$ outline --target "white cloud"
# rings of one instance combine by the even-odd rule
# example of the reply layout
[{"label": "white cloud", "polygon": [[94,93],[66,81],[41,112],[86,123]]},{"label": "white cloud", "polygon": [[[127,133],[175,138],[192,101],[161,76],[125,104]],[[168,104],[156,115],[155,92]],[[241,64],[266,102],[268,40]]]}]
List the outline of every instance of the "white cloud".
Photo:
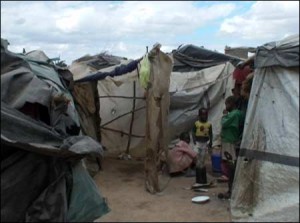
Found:
[{"label": "white cloud", "polygon": [[220,28],[220,34],[223,36],[229,36],[233,38],[243,39],[247,40],[272,41],[276,41],[281,39],[289,35],[294,34],[299,34],[299,1],[266,1],[264,2],[255,2],[249,10],[244,14],[225,19]]},{"label": "white cloud", "polygon": [[83,7],[85,8],[73,9],[70,10],[68,9],[65,10],[63,15],[55,15],[56,19],[55,23],[56,27],[60,29],[60,31],[68,33],[73,33],[71,32],[79,31],[80,27],[80,22],[81,18],[82,18],[89,15],[89,14],[93,13],[93,8],[89,7]]},{"label": "white cloud", "polygon": [[[30,49],[34,46],[39,46],[50,57],[55,57],[59,54],[66,59],[68,63],[86,54],[94,54],[106,50],[117,55],[132,58],[140,57],[145,51],[146,45],[151,46],[156,42],[162,43],[162,45],[178,47],[178,45],[174,44],[176,35],[188,35],[201,27],[207,26],[220,18],[224,18],[232,13],[236,8],[234,4],[223,2],[216,3],[210,6],[206,6],[200,7],[189,1],[161,2],[130,1],[118,2],[102,2],[98,1],[76,2],[63,1],[53,2],[42,1],[38,2],[1,2],[1,36],[9,41],[15,50],[20,51],[25,47]],[[162,49],[170,49],[166,47]]]}]

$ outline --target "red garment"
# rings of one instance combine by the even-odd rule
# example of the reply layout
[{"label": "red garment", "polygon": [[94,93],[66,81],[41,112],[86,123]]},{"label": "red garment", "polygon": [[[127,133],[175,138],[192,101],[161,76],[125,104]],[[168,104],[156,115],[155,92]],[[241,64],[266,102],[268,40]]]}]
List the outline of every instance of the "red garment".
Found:
[{"label": "red garment", "polygon": [[227,161],[222,160],[221,163],[221,170],[222,174],[226,176],[227,177],[229,177],[229,169]]},{"label": "red garment", "polygon": [[192,164],[193,160],[197,155],[197,153],[193,150],[191,148],[189,144],[188,144],[184,141],[179,141],[175,146],[174,148],[169,151],[168,157],[170,173],[173,173],[182,171],[188,167]]},{"label": "red garment", "polygon": [[237,84],[242,84],[242,83],[251,72],[250,66],[248,65],[247,65],[242,69],[238,68],[238,67],[234,70],[233,74],[233,78],[235,79]]}]

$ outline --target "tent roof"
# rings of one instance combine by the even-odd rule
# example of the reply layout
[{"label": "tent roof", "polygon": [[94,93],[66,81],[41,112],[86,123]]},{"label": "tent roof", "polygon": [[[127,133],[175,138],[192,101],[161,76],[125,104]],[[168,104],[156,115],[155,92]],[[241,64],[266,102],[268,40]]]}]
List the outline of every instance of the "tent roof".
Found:
[{"label": "tent roof", "polygon": [[298,35],[293,35],[286,38],[280,41],[267,43],[262,46],[258,47],[256,52],[255,65],[256,68],[275,66],[290,67],[298,67],[299,65],[299,35],[297,34]]},{"label": "tent roof", "polygon": [[177,71],[181,72],[190,71],[200,70],[206,68],[218,65],[229,61],[230,62],[234,65],[236,66],[240,61],[243,61],[243,59],[213,51],[200,47],[190,44],[182,46],[180,46],[177,50],[173,50],[172,55],[173,53],[174,62],[173,71]]},{"label": "tent roof", "polygon": [[93,56],[87,55],[86,55],[75,60],[73,63],[79,63],[84,64],[93,68],[96,70],[100,70],[101,69],[119,64],[124,60],[128,60],[125,58],[112,55],[109,55],[105,53],[101,53]]}]

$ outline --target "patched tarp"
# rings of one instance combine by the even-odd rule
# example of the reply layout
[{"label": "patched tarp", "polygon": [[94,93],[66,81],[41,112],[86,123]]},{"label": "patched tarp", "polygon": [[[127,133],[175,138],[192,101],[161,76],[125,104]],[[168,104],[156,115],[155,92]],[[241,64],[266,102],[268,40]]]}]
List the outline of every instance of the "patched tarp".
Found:
[{"label": "patched tarp", "polygon": [[[255,69],[246,117],[242,141],[237,164],[231,201],[232,221],[251,222],[299,222],[299,59],[297,64],[296,61],[299,55],[294,54],[295,58],[289,58],[293,61],[294,66],[286,66],[286,64],[276,63],[276,65],[266,64],[261,67]],[[285,42],[285,46],[289,46],[292,52],[296,46],[295,39],[298,39],[298,49],[299,47],[299,35],[298,38],[288,38],[284,41],[278,42],[275,45],[279,48],[283,46],[279,43]],[[254,60],[256,64],[265,64],[261,60],[265,52],[259,51]],[[273,59],[275,59],[278,52],[272,49],[268,54],[269,58],[273,53]],[[290,56],[288,47],[285,50],[286,55],[280,55],[286,59]]]},{"label": "patched tarp", "polygon": [[[97,187],[89,183],[78,175],[80,170],[75,166],[82,165],[79,161],[86,156],[102,157],[103,153],[101,145],[90,137],[81,135],[78,116],[72,96],[68,89],[68,83],[64,81],[65,76],[52,64],[48,62],[45,54],[37,52],[31,52],[29,56],[21,54],[15,54],[7,50],[7,42],[1,39],[1,221],[8,222],[36,222],[49,221],[53,222],[86,221],[98,218],[109,211],[106,202],[97,191]],[[79,184],[86,185],[80,193],[85,193],[89,190],[89,197],[81,197],[79,204],[86,206],[85,211],[80,213],[72,208],[72,196]],[[73,215],[69,218],[70,211],[78,214]],[[85,178],[91,178],[85,171]],[[85,214],[90,218],[84,218]],[[100,203],[103,207],[99,208]]]}]

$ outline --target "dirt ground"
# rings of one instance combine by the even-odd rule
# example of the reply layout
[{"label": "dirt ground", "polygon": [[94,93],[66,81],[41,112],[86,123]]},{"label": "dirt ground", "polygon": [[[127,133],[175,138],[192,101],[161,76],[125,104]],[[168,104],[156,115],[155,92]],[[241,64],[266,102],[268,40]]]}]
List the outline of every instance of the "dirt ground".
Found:
[{"label": "dirt ground", "polygon": [[[146,222],[159,222],[163,221],[174,222],[230,222],[229,202],[224,200],[218,200],[217,193],[226,191],[227,187],[227,183],[218,183],[214,188],[208,188],[208,192],[196,192],[186,189],[195,183],[195,177],[190,177],[180,176],[171,178],[166,176],[161,179],[165,186],[164,191],[159,194],[152,195],[145,190],[144,184],[143,161],[139,161],[134,159],[128,161],[110,157],[105,157],[103,161],[103,170],[98,173],[94,178],[103,196],[107,198],[108,204],[111,209],[109,213],[96,220],[95,222],[135,222],[139,221]],[[192,197],[206,195],[210,197],[210,201],[203,204],[196,204],[191,202]],[[211,164],[207,163],[208,181],[215,179],[218,175],[211,172]]]}]

